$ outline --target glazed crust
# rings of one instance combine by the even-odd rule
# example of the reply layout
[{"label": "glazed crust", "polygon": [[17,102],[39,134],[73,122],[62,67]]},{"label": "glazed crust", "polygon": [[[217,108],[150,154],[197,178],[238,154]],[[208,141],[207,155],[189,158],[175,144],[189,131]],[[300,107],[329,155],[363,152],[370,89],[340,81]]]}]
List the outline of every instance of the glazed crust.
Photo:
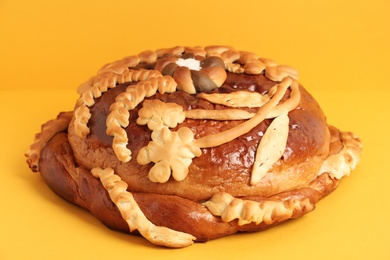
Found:
[{"label": "glazed crust", "polygon": [[[155,224],[191,234],[196,237],[196,241],[205,241],[221,237],[238,232],[258,231],[263,230],[293,218],[299,217],[313,210],[317,202],[330,193],[338,186],[339,181],[325,172],[309,183],[306,187],[284,192],[267,197],[259,196],[253,196],[241,197],[244,199],[258,202],[273,201],[279,201],[285,203],[296,201],[302,203],[303,207],[295,209],[292,215],[287,218],[280,216],[275,216],[275,221],[268,224],[264,222],[258,224],[254,223],[243,225],[239,225],[237,220],[225,222],[212,214],[202,203],[172,195],[167,195],[148,193],[140,193],[134,192],[133,196],[148,219]],[[98,179],[94,178],[90,172],[82,167],[76,165],[73,153],[68,141],[68,136],[64,131],[55,135],[46,145],[42,151],[40,163],[40,172],[43,179],[52,190],[60,196],[70,202],[88,210],[109,228],[129,233],[129,228],[116,207],[101,184]],[[339,139],[340,132],[333,128],[333,135],[332,154],[336,154],[343,148],[343,140]],[[308,199],[309,203],[305,203]]]},{"label": "glazed crust", "polygon": [[[109,112],[110,105],[114,102],[116,97],[126,89],[126,83],[108,91],[99,99],[91,109],[92,116],[89,122],[91,133],[87,138],[81,138],[75,134],[74,123],[70,123],[69,134],[69,140],[79,164],[89,169],[96,167],[112,167],[119,176],[129,184],[129,191],[176,195],[196,201],[207,199],[217,192],[224,191],[234,196],[246,196],[255,195],[266,196],[306,186],[314,179],[328,153],[329,145],[329,134],[325,117],[314,99],[302,86],[300,87],[301,99],[298,108],[289,113],[290,121],[290,129],[287,143],[287,147],[282,159],[257,185],[250,185],[251,167],[254,162],[256,147],[271,120],[266,120],[248,133],[226,144],[208,149],[203,149],[200,157],[193,160],[186,179],[179,182],[172,179],[165,183],[152,183],[148,178],[149,165],[139,165],[135,159],[125,163],[119,162],[111,148],[112,138],[105,133],[107,116]],[[223,86],[218,89],[215,93],[228,93],[236,89],[245,90],[252,86],[257,86],[254,91],[261,93],[267,92],[275,83],[262,75],[249,75],[228,73],[227,79]],[[125,128],[129,139],[127,147],[129,147],[135,158],[141,148],[147,145],[150,139],[151,131],[147,128],[136,123],[140,105],[130,112],[130,124]],[[242,123],[239,119],[235,121],[197,120],[187,119],[179,126],[192,128],[196,139],[216,132],[220,132]],[[171,94],[156,94],[153,98],[168,102],[176,102],[187,110],[196,109],[225,109],[220,105],[216,105],[183,92],[175,92]],[[240,82],[240,86],[234,86],[235,82]]]},{"label": "glazed crust", "polygon": [[341,131],[327,124],[325,116],[316,101],[297,80],[298,72],[291,67],[277,64],[271,60],[262,58],[252,53],[239,51],[227,46],[189,47],[178,47],[143,52],[103,66],[97,74],[78,88],[80,96],[73,111],[60,113],[57,118],[46,123],[26,154],[30,168],[41,173],[43,179],[53,191],[66,200],[88,210],[107,226],[116,230],[140,234],[156,245],[172,247],[186,247],[197,241],[206,241],[238,232],[259,231],[313,211],[317,202],[334,190],[342,177],[350,173],[359,161],[362,148],[361,140],[352,133]]}]

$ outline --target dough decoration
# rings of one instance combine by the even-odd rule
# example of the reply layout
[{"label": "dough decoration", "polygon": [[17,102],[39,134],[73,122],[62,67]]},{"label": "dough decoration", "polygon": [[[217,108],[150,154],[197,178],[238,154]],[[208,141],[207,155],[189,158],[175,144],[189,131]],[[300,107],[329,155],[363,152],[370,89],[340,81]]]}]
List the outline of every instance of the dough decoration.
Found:
[{"label": "dough decoration", "polygon": [[254,185],[261,181],[261,180],[272,166],[275,163],[280,159],[283,154],[286,147],[287,140],[288,136],[289,126],[289,118],[286,112],[275,118],[269,126],[263,136],[257,148],[256,157],[253,167],[252,172],[251,180],[251,184]]},{"label": "dough decoration", "polygon": [[53,136],[59,132],[64,131],[67,129],[72,117],[73,117],[73,112],[63,112],[58,115],[56,119],[48,121],[48,122],[42,125],[40,133],[36,134],[34,142],[29,149],[25,154],[27,158],[27,162],[30,167],[33,171],[39,171],[39,162],[41,151],[45,145]]},{"label": "dough decoration", "polygon": [[255,92],[241,91],[237,91],[232,93],[224,94],[218,94],[220,93],[213,94],[201,93],[196,96],[201,98],[213,103],[231,107],[250,107],[248,108],[256,107],[260,107],[269,101],[270,97],[272,97],[277,89],[277,85],[275,85],[267,94],[263,95],[259,93]]},{"label": "dough decoration", "polygon": [[252,200],[247,200],[236,198],[225,192],[221,192],[214,195],[211,199],[204,203],[204,204],[212,214],[219,216],[226,222],[230,222],[238,218],[238,225],[242,226],[247,224],[254,223],[257,225],[263,222],[269,225],[289,219],[293,217],[295,211],[301,211],[303,210],[308,212],[314,210],[314,205],[307,198],[302,201],[297,199],[295,201],[294,199],[287,202],[274,200],[265,200],[261,202],[257,202]]},{"label": "dough decoration", "polygon": [[[172,175],[176,181],[180,181],[184,179],[188,172],[188,168],[191,163],[191,158],[201,155],[200,148],[208,148],[218,146],[235,139],[248,132],[254,127],[263,121],[277,105],[293,81],[286,77],[278,86],[276,92],[272,91],[273,96],[268,98],[268,102],[264,104],[258,104],[260,108],[257,113],[246,122],[233,128],[217,134],[204,137],[198,139],[193,142],[193,135],[190,129],[186,128],[180,128],[176,135],[170,131],[168,127],[176,127],[177,123],[184,121],[182,110],[177,105],[169,104],[165,104],[160,101],[147,101],[143,108],[139,112],[140,117],[136,123],[143,124],[147,123],[149,128],[153,131],[152,136],[152,140],[146,148],[141,149],[137,159],[138,163],[145,165],[153,161],[156,165],[151,168],[149,175],[151,181],[163,183],[168,181],[172,170]],[[285,150],[288,133],[288,121],[287,110],[283,114],[278,116],[270,126],[273,129],[266,132],[257,150],[257,154],[255,163],[253,167],[251,183],[253,185],[257,184],[275,162],[279,160]],[[126,127],[128,122],[121,125]],[[125,149],[122,142],[120,147]],[[240,95],[246,96],[241,91]],[[173,121],[175,117],[179,121]],[[131,153],[130,149],[127,154]],[[166,123],[164,128],[164,120]],[[226,98],[231,101],[231,98]],[[184,144],[181,143],[183,139]]]},{"label": "dough decoration", "polygon": [[170,131],[167,127],[162,127],[153,131],[151,136],[152,140],[148,145],[140,150],[137,158],[137,162],[142,165],[146,165],[152,162],[156,164],[149,170],[149,179],[153,182],[163,183],[168,181],[171,175],[176,181],[180,181],[184,180],[188,173],[188,168],[191,163],[193,158],[202,154],[200,148],[194,145],[193,141],[194,133],[188,128],[184,127],[175,132]]},{"label": "dough decoration", "polygon": [[173,247],[183,247],[191,245],[196,238],[189,234],[177,231],[164,227],[156,226],[147,219],[134,199],[132,194],[127,191],[127,183],[122,181],[120,177],[114,173],[114,170],[110,168],[103,169],[99,168],[93,168],[91,171],[94,176],[100,179],[104,187],[108,192],[111,199],[118,208],[123,218],[128,224],[130,231],[138,230],[146,239],[157,245]]},{"label": "dough decoration", "polygon": [[[182,167],[191,165],[191,158],[202,155],[198,149],[218,146],[232,140],[246,133],[267,118],[274,118],[295,108],[299,102],[299,91],[296,80],[298,72],[287,66],[276,66],[273,62],[263,63],[255,54],[233,52],[228,48],[215,47],[207,49],[206,56],[201,56],[190,53],[183,57],[172,56],[164,52],[165,57],[158,61],[154,70],[145,70],[119,69],[127,62],[117,62],[118,65],[106,65],[99,73],[105,75],[89,81],[89,88],[84,84],[80,88],[82,104],[75,111],[75,128],[80,137],[86,137],[89,133],[87,125],[90,116],[88,107],[94,104],[93,98],[97,98],[109,88],[115,87],[113,83],[138,82],[135,86],[129,86],[124,93],[120,94],[110,109],[110,113],[107,119],[107,134],[113,136],[113,149],[119,160],[126,163],[132,159],[131,150],[127,148],[128,137],[124,129],[129,123],[130,112],[146,98],[159,93],[171,93],[177,90],[193,94],[199,93],[198,97],[213,103],[237,108],[242,107],[259,107],[258,113],[254,114],[238,110],[226,116],[223,111],[190,111],[182,113],[182,108],[172,110],[156,101],[152,104],[147,101],[139,113],[138,123],[142,125],[147,121],[148,127],[153,130],[152,137],[156,137],[138,156],[137,161],[146,164],[152,162],[158,164],[149,171],[150,180],[154,182],[165,182],[169,180],[170,172],[176,169],[172,174],[175,180],[181,181],[187,174],[188,170]],[[173,140],[180,140],[180,135],[171,133],[169,129],[183,121],[186,114],[191,118],[226,120],[230,117],[236,120],[248,117],[248,121],[232,129],[210,136],[203,137],[197,140],[191,140],[191,152],[189,157],[178,157],[174,163],[157,155],[156,150],[161,154],[168,154],[173,152],[172,145]],[[209,94],[205,93],[221,86],[226,79],[225,62],[223,58],[230,62],[237,60],[243,65],[243,73],[252,74],[259,74],[268,69],[272,78],[281,81],[272,88],[264,95],[255,92],[241,91],[225,94]],[[272,166],[282,155],[285,148],[285,141],[278,142],[277,153],[273,153],[273,160],[257,156],[253,172],[256,177],[251,180],[252,185],[258,183],[265,174]],[[150,52],[144,52],[138,55],[139,62],[154,63],[159,55]],[[289,101],[279,104],[289,87],[294,88]],[[277,130],[269,137],[271,143],[277,140]],[[284,132],[283,141],[288,135],[288,126]],[[136,58],[127,58],[136,64]],[[166,140],[160,140],[164,136],[171,136]],[[258,148],[257,154],[262,154],[260,149],[263,145]],[[186,137],[191,129],[185,129]],[[164,121],[167,128],[161,128]],[[179,118],[177,122],[171,120],[175,118]],[[273,65],[267,68],[266,63]],[[272,143],[265,148],[271,148]],[[117,76],[116,72],[123,74]],[[164,174],[159,172],[163,169]]]},{"label": "dough decoration", "polygon": [[[218,147],[243,136],[262,123],[267,118],[270,122],[255,150],[254,160],[248,185],[253,186],[259,185],[271,170],[282,160],[283,154],[288,154],[287,144],[290,130],[300,128],[297,124],[290,125],[289,113],[298,107],[301,100],[300,86],[297,81],[299,73],[293,68],[258,56],[252,53],[239,51],[227,46],[189,47],[176,46],[172,48],[147,51],[107,64],[100,69],[95,77],[91,78],[78,88],[79,97],[74,112],[61,113],[58,118],[45,124],[26,154],[30,166],[34,171],[38,171],[40,154],[48,141],[59,132],[65,132],[73,117],[73,126],[75,134],[80,138],[86,139],[91,133],[89,123],[91,116],[91,108],[103,93],[123,83],[129,84],[124,92],[117,95],[110,107],[106,122],[106,134],[112,137],[112,149],[120,163],[124,164],[133,160],[126,129],[134,109],[138,108],[136,123],[141,126],[147,126],[151,133],[149,143],[138,151],[136,162],[142,166],[150,166],[148,177],[151,183],[156,184],[185,181],[194,158],[201,157],[203,149]],[[351,133],[342,132],[339,139],[343,148],[339,151],[332,154],[324,161],[316,179],[312,181],[308,187],[282,193],[271,198],[265,198],[260,201],[235,197],[224,191],[217,192],[210,198],[201,203],[207,212],[213,215],[207,218],[217,217],[228,224],[237,220],[238,226],[263,223],[271,225],[302,215],[314,209],[315,203],[334,189],[340,179],[356,167],[359,160],[362,147],[360,139]],[[111,168],[92,167],[91,174],[99,179],[131,231],[136,230],[152,243],[169,247],[183,247],[191,245],[197,238],[191,234],[156,225],[145,216],[125,181]],[[226,80],[228,73],[255,75],[263,75],[275,83],[265,94],[247,90],[239,90],[228,93],[218,93],[214,91],[222,86]],[[186,119],[197,120],[239,121],[234,127],[215,133],[196,138],[192,129],[181,125]],[[188,109],[178,104],[150,98],[158,94],[173,93],[177,91],[183,92],[224,109]]]},{"label": "dough decoration", "polygon": [[344,132],[340,134],[344,142],[344,146],[342,150],[338,153],[330,156],[325,160],[319,172],[319,174],[326,172],[336,179],[340,179],[345,176],[350,176],[351,170],[355,169],[360,159],[360,154],[363,147],[361,142],[359,138],[354,134],[350,132]]},{"label": "dough decoration", "polygon": [[116,99],[115,103],[111,105],[110,109],[111,111],[107,119],[107,128],[106,133],[114,137],[112,146],[119,160],[123,162],[127,162],[131,160],[131,151],[126,147],[128,140],[127,135],[123,127],[126,127],[129,123],[129,110],[132,110],[146,98],[155,95],[158,91],[159,93],[174,92],[176,89],[176,84],[172,77],[168,76],[152,77],[140,82],[134,87],[131,86],[126,89],[126,92],[121,93]]},{"label": "dough decoration", "polygon": [[178,124],[183,122],[185,119],[185,113],[183,112],[183,108],[175,103],[165,103],[159,100],[155,99],[156,100],[145,100],[143,103],[143,107],[138,113],[139,117],[136,122],[140,125],[147,125],[150,130],[155,130],[159,129],[164,126],[170,127],[171,128],[175,128]]}]

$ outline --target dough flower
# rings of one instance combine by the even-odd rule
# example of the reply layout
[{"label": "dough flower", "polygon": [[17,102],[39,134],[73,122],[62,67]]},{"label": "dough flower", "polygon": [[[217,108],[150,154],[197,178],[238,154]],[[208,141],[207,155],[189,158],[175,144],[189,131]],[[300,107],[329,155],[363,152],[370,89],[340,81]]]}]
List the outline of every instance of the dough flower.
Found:
[{"label": "dough flower", "polygon": [[149,179],[154,182],[164,183],[168,181],[171,175],[176,181],[180,181],[184,180],[188,173],[188,167],[192,162],[192,158],[200,156],[201,152],[200,148],[194,145],[193,142],[194,134],[189,128],[185,127],[180,128],[177,132],[170,131],[169,128],[164,126],[158,130],[154,130],[151,135],[152,141],[145,147],[141,149],[137,157],[137,162],[142,165],[145,165],[151,162],[156,163],[149,172]]},{"label": "dough flower", "polygon": [[160,128],[165,125],[171,128],[176,127],[178,123],[182,123],[185,119],[185,115],[183,111],[183,108],[175,103],[165,103],[161,101],[156,99],[157,100],[145,100],[143,103],[143,107],[138,113],[139,117],[137,120],[137,124],[144,125],[148,125],[149,130],[155,130]]}]

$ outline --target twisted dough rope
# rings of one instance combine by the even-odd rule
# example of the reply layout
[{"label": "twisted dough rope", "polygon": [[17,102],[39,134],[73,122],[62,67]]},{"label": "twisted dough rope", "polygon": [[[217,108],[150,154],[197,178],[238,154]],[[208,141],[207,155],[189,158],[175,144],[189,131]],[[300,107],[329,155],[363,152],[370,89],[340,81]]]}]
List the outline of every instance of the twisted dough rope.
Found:
[{"label": "twisted dough rope", "polygon": [[[290,77],[297,80],[298,76],[298,72],[292,67],[284,65],[278,65],[272,60],[259,57],[253,53],[249,52],[240,52],[231,47],[227,46],[186,47],[179,46],[171,48],[161,49],[154,51],[145,51],[133,56],[126,57],[120,60],[107,64],[101,68],[95,76],[79,86],[78,91],[80,97],[77,103],[75,111],[75,119],[74,124],[76,133],[79,137],[84,138],[91,132],[87,125],[91,116],[88,108],[94,104],[94,99],[100,97],[107,89],[115,87],[119,83],[140,81],[157,76],[157,64],[155,70],[129,70],[141,63],[148,64],[153,64],[159,59],[164,59],[163,56],[170,56],[172,61],[183,55],[183,53],[191,53],[195,56],[210,57],[214,56],[220,57],[225,64],[225,70],[231,72],[237,73],[260,74],[264,72],[265,76],[274,81],[281,81],[286,77]],[[218,68],[212,68],[215,72],[207,73],[210,78],[219,85],[223,83],[222,79],[224,78]],[[186,74],[184,80],[187,85],[191,85],[192,79],[189,78],[188,71],[178,74]],[[176,78],[183,80],[181,75]],[[146,71],[151,71],[149,76]],[[138,76],[132,77],[129,74]]]},{"label": "twisted dough rope", "polygon": [[113,149],[118,159],[123,162],[127,162],[131,160],[131,151],[127,147],[128,137],[124,128],[128,126],[129,122],[130,110],[134,109],[137,105],[143,101],[145,97],[150,97],[154,95],[158,92],[162,93],[171,93],[175,91],[177,85],[173,78],[169,76],[160,76],[141,81],[134,86],[129,86],[126,91],[118,95],[115,102],[110,107],[110,113],[107,118],[106,125],[107,126],[106,133],[114,137],[112,144]]},{"label": "twisted dough rope", "polygon": [[73,116],[73,112],[61,112],[56,119],[49,121],[42,125],[40,133],[36,134],[33,144],[29,148],[29,150],[24,154],[27,158],[27,162],[32,171],[37,172],[39,171],[39,164],[40,154],[43,148],[50,139],[55,135],[60,132],[67,130],[71,120]]},{"label": "twisted dough rope", "polygon": [[94,99],[99,97],[106,91],[110,88],[114,87],[118,84],[129,82],[137,82],[146,80],[150,78],[154,78],[162,75],[159,71],[142,69],[138,70],[126,69],[120,74],[116,74],[113,72],[104,70],[96,77],[95,82],[88,87],[84,86],[79,88],[81,92],[81,96],[78,102],[78,106],[75,110],[75,117],[74,124],[76,133],[79,137],[84,138],[91,132],[87,125],[89,120],[91,116],[89,109],[95,102]]},{"label": "twisted dough rope", "polygon": [[[138,72],[131,71],[130,68],[133,68],[142,62],[147,63],[152,63],[157,59],[156,53],[150,51],[146,51],[134,56],[125,57],[121,60],[110,63],[105,65],[98,71],[97,75],[91,78],[87,81],[79,86],[77,91],[81,96],[79,101],[86,105],[90,107],[94,104],[94,98],[100,97],[103,92],[107,91],[107,89],[115,87],[117,83],[133,82],[134,81],[144,80],[148,77],[152,77],[145,74],[150,73],[156,73],[156,71],[146,70],[139,70],[141,74],[133,74]],[[130,76],[131,80],[124,78]],[[134,77],[131,77],[132,74]]]},{"label": "twisted dough rope", "polygon": [[190,234],[173,230],[165,227],[155,225],[147,219],[135,200],[132,194],[127,191],[128,184],[121,180],[120,176],[116,175],[111,167],[103,169],[98,167],[92,169],[91,172],[95,178],[99,178],[103,186],[107,191],[111,199],[119,210],[123,218],[127,223],[131,232],[135,230],[139,230],[140,234],[152,243],[158,245],[179,248],[188,246],[193,244],[193,242],[196,238]]},{"label": "twisted dough rope", "polygon": [[[233,48],[228,46],[207,46],[203,48],[201,47],[186,47],[178,46],[171,48],[159,49],[154,52],[152,51],[144,51],[137,55],[126,57],[120,60],[107,64],[100,69],[97,75],[86,82],[79,87],[78,92],[82,95],[85,91],[90,92],[92,87],[98,82],[100,86],[107,87],[100,81],[107,77],[113,77],[109,73],[117,75],[121,75],[126,72],[129,68],[133,68],[141,63],[152,64],[159,58],[166,56],[170,56],[175,60],[185,53],[191,53],[195,56],[209,57],[212,56],[220,57],[225,63],[225,69],[228,71],[238,73],[259,74],[265,71],[266,76],[275,81],[281,81],[284,77],[289,76],[295,80],[298,78],[298,74],[297,70],[289,66],[283,65],[278,65],[275,61],[257,56],[256,54],[249,52],[237,51]],[[94,96],[90,93],[84,95],[90,102],[92,97]],[[232,67],[237,68],[233,70],[227,68]],[[157,71],[157,64],[155,69]]]},{"label": "twisted dough rope", "polygon": [[156,53],[149,51],[144,51],[137,55],[126,57],[121,60],[111,63],[105,65],[98,71],[97,75],[91,78],[87,81],[79,86],[77,91],[81,95],[77,103],[75,111],[75,117],[74,124],[76,133],[79,137],[84,138],[91,132],[87,125],[91,115],[89,109],[95,102],[94,99],[99,97],[110,88],[114,88],[118,84],[145,80],[149,78],[161,75],[158,71],[144,69],[136,70],[128,69],[134,67],[143,62],[148,63],[154,62],[157,58]]},{"label": "twisted dough rope", "polygon": [[170,56],[163,58],[156,64],[155,69],[161,71],[163,75],[169,75],[174,78],[178,85],[178,89],[190,94],[196,94],[197,92],[210,91],[221,86],[225,82],[227,75],[224,62],[221,58],[213,56],[205,57],[202,59],[193,55],[188,55],[184,58],[172,57]]}]

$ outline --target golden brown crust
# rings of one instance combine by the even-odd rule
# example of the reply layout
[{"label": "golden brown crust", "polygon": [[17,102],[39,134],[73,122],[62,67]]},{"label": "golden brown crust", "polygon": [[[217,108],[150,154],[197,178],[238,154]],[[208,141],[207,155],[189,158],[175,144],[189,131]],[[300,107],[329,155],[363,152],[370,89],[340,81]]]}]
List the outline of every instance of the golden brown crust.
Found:
[{"label": "golden brown crust", "polygon": [[[300,110],[294,110],[289,113],[290,121],[289,138],[283,158],[270,172],[269,176],[265,176],[257,185],[252,186],[248,184],[251,177],[251,167],[227,163],[222,165],[218,161],[222,154],[233,156],[231,160],[238,160],[247,165],[254,162],[254,151],[250,146],[257,147],[260,137],[258,133],[265,133],[268,123],[264,121],[242,137],[252,139],[246,152],[240,146],[243,141],[238,139],[233,142],[210,148],[210,152],[204,150],[202,156],[206,159],[193,158],[186,179],[180,182],[169,180],[163,185],[155,184],[150,182],[148,173],[152,165],[139,165],[135,159],[142,147],[146,147],[152,131],[138,126],[137,121],[139,110],[134,104],[128,107],[135,108],[129,112],[130,120],[125,120],[129,115],[124,116],[125,124],[130,123],[125,129],[118,125],[115,129],[124,134],[114,136],[114,140],[119,136],[123,137],[123,148],[126,141],[130,142],[126,147],[135,157],[125,164],[117,161],[111,149],[104,150],[100,149],[95,153],[88,147],[106,147],[111,145],[111,140],[103,133],[99,135],[92,134],[89,138],[81,138],[71,133],[69,137],[72,146],[78,147],[75,152],[80,164],[90,169],[98,166],[102,168],[111,167],[129,184],[132,191],[163,193],[181,196],[195,200],[210,198],[216,191],[226,191],[235,196],[257,194],[265,196],[307,185],[315,176],[319,170],[320,164],[328,152],[329,133],[326,127],[325,118],[310,95],[301,87],[299,87],[299,102],[287,107],[299,106]],[[222,121],[210,120],[215,128],[202,128],[197,131],[193,128],[198,121],[186,120],[179,127],[188,127],[195,132],[195,144],[199,147],[205,147],[204,138],[209,138],[218,144],[217,134],[226,130],[232,129],[243,122],[239,120],[231,121],[230,125]],[[160,100],[172,102],[180,101],[183,108],[197,101],[195,108],[202,106],[210,110],[210,104],[184,93],[174,92],[176,93],[156,95]],[[262,75],[246,76],[244,74],[229,74],[225,84],[220,89],[226,91],[232,83],[240,80],[250,85],[257,81],[263,84],[268,84],[270,89],[275,86]],[[117,86],[115,95],[111,90],[101,97],[91,111],[107,111],[107,107],[115,100],[115,96],[124,89],[136,90],[138,85],[125,87]],[[93,133],[97,133],[103,129],[106,121],[111,122],[110,115],[108,119],[91,117],[91,129]],[[275,107],[283,107],[291,101],[286,94],[284,102]],[[224,132],[220,139],[225,141],[227,136]],[[302,176],[297,169],[305,171],[306,175]],[[252,153],[243,157],[239,153]],[[73,132],[73,123],[68,131]],[[208,173],[209,169],[213,172],[213,177]],[[139,98],[128,98],[134,101]],[[133,135],[137,136],[138,141],[134,139]],[[268,185],[271,179],[273,186]],[[276,116],[279,112],[271,112]],[[98,126],[97,120],[103,124]],[[295,91],[289,91],[291,96]],[[315,135],[311,129],[316,129]],[[262,88],[262,92],[268,90]],[[122,98],[116,98],[117,102]]]},{"label": "golden brown crust", "polygon": [[73,112],[63,113],[43,126],[34,143],[26,154],[28,163],[34,172],[39,169],[44,180],[61,197],[92,212],[98,219],[111,228],[129,232],[138,232],[154,244],[172,247],[184,247],[192,244],[193,240],[204,241],[242,231],[258,231],[303,215],[313,210],[317,202],[336,188],[340,179],[356,167],[362,150],[361,140],[352,133],[341,132],[336,128],[328,126],[324,115],[312,96],[298,83],[298,72],[290,66],[282,65],[249,52],[238,51],[228,46],[186,47],[178,46],[173,48],[142,52],[103,66],[97,74],[78,88],[80,96]]},{"label": "golden brown crust", "polygon": [[[232,198],[229,194],[228,197],[241,203],[246,202],[247,211],[240,211],[243,215],[241,220],[239,215],[223,216],[230,221],[224,221],[220,218],[212,214],[213,210],[209,211],[205,205],[211,202],[202,203],[196,202],[176,196],[145,193],[131,193],[144,214],[154,225],[167,227],[171,229],[191,234],[196,237],[197,241],[205,241],[241,231],[254,231],[266,229],[289,219],[299,217],[313,210],[316,203],[335,189],[340,181],[331,177],[327,172],[318,176],[305,187],[290,191],[283,192],[269,197],[255,196],[248,196],[241,198]],[[74,164],[73,154],[67,141],[67,134],[59,133],[52,138],[42,151],[41,167],[41,173],[44,179],[51,188],[62,197],[73,203],[90,210],[98,219],[111,228],[128,232],[130,230],[108,193],[96,178],[88,171]],[[231,212],[235,212],[238,204],[232,203],[229,207]],[[344,139],[337,139],[344,149]],[[259,212],[256,219],[256,209],[263,208],[263,212]],[[271,212],[276,206],[280,209]],[[336,156],[338,151],[334,151]],[[259,215],[264,217],[259,219]]]}]

